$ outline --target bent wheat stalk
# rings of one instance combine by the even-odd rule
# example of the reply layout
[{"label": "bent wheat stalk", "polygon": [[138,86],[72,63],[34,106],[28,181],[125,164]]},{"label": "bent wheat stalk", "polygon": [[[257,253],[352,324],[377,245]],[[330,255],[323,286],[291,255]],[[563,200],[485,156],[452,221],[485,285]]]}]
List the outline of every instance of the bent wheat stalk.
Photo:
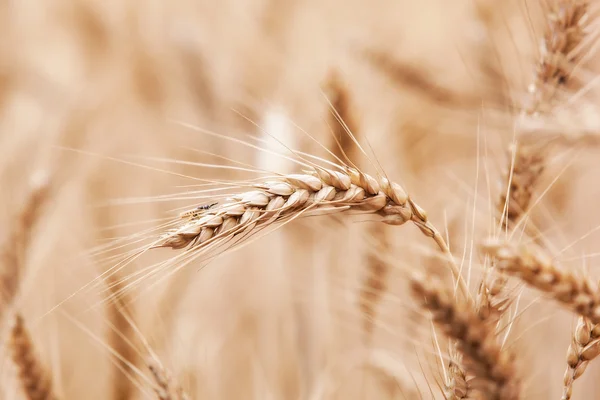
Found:
[{"label": "bent wheat stalk", "polygon": [[379,216],[384,223],[397,226],[402,225],[409,221],[413,223],[427,236],[432,238],[447,256],[455,279],[464,295],[468,296],[467,286],[451,256],[450,251],[439,231],[429,222],[426,213],[409,197],[401,186],[383,177],[377,179],[349,166],[340,166],[338,170],[327,169],[319,166],[315,166],[302,174],[283,175],[252,186],[256,189],[235,195],[223,202],[208,208],[201,206],[182,214],[183,223],[180,227],[165,234],[155,247],[169,247],[173,249],[188,248],[195,251],[234,240],[240,242],[256,231],[274,224],[282,224],[303,216],[328,214],[350,210]]}]

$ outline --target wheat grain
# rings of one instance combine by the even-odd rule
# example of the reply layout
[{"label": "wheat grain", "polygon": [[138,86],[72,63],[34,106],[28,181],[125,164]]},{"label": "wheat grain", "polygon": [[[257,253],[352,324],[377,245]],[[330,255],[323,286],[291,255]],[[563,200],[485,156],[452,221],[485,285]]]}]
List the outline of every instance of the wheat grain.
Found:
[{"label": "wheat grain", "polygon": [[[540,51],[540,58],[536,66],[533,83],[529,86],[529,103],[523,107],[523,119],[551,113],[558,93],[565,89],[572,72],[581,57],[583,43],[588,22],[588,0],[554,0],[549,3],[549,8],[546,18],[547,25]],[[516,223],[529,209],[532,197],[540,177],[544,170],[548,153],[548,143],[539,143],[533,139],[526,142],[516,143],[511,152],[512,156],[509,171],[505,177],[508,184],[508,193],[503,193],[497,207],[503,216],[502,220],[503,226]],[[520,135],[516,140],[521,140]]]}]

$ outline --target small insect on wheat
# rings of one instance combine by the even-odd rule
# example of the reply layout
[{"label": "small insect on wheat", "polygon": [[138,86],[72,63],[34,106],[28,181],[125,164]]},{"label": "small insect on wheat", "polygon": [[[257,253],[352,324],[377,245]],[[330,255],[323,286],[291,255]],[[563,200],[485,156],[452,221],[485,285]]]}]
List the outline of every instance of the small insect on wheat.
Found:
[{"label": "small insect on wheat", "polygon": [[216,203],[212,203],[204,205],[197,206],[196,208],[183,212],[180,214],[180,218],[185,219],[196,219],[204,215],[205,215],[205,211],[209,210],[218,204],[218,202],[214,202]]}]

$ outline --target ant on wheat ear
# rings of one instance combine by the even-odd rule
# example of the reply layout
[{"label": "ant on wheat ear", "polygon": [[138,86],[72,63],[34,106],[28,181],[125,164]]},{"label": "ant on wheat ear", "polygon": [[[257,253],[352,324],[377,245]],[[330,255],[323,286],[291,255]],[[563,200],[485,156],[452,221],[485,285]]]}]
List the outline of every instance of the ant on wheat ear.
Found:
[{"label": "ant on wheat ear", "polygon": [[207,211],[219,203],[217,202],[209,204],[203,205],[198,206],[192,210],[186,211],[180,214],[181,219],[182,218],[196,218],[203,214],[203,211]]}]

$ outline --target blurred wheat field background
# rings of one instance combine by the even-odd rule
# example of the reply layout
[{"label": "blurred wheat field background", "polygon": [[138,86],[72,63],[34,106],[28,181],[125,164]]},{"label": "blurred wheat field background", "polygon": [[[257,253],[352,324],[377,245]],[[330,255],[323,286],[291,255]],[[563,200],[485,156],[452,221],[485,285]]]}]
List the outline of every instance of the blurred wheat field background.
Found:
[{"label": "blurred wheat field background", "polygon": [[[597,3],[579,0],[359,1],[145,1],[56,0],[51,2],[3,2],[0,6],[0,239],[3,247],[0,265],[0,399],[524,399],[600,399],[597,326],[600,294],[596,286],[600,213],[596,208],[599,185],[597,74]],[[288,147],[338,164],[348,156],[358,169],[377,176],[368,160],[375,160],[392,183],[396,181],[427,214],[450,248],[451,260],[420,232],[418,216],[404,226],[383,225],[373,214],[299,217],[269,234],[252,236],[240,249],[184,265],[175,258],[186,250],[150,249],[125,265],[124,257],[166,222],[179,220],[179,211],[213,203],[194,192],[206,179],[228,187],[231,181],[257,179],[260,175],[244,169],[300,174],[304,168],[275,153],[298,159]],[[460,293],[447,263],[457,265],[470,294]],[[360,143],[357,147],[335,117],[336,112]],[[488,276],[496,277],[501,295],[491,293]],[[386,192],[387,205],[402,203]],[[539,263],[532,249],[549,257]],[[497,363],[484,358],[498,350]]]}]

